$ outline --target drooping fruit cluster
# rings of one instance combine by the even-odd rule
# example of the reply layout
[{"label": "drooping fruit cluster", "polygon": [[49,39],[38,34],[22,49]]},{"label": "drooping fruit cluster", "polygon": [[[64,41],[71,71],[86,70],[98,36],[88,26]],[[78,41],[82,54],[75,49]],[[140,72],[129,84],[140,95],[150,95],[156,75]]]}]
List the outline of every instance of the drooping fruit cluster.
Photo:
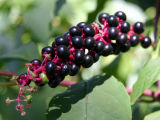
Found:
[{"label": "drooping fruit cluster", "polygon": [[[27,89],[23,86],[28,86],[30,91],[33,91],[33,87],[29,85],[31,81],[34,81],[37,86],[44,86],[47,82],[49,86],[54,88],[59,85],[60,82],[68,75],[72,76],[76,75],[79,71],[81,66],[85,68],[91,67],[94,63],[98,61],[100,56],[107,56],[113,54],[118,54],[121,52],[127,52],[130,48],[135,46],[139,43],[141,43],[142,47],[145,48],[149,47],[151,44],[151,39],[143,33],[144,31],[144,24],[141,22],[137,22],[133,25],[130,25],[126,20],[126,14],[121,11],[117,11],[114,15],[110,15],[107,13],[101,13],[98,18],[100,24],[95,22],[88,24],[84,22],[81,22],[76,25],[71,27],[68,32],[61,36],[56,37],[55,41],[52,44],[52,46],[47,46],[42,49],[42,54],[43,62],[37,59],[33,59],[30,63],[27,64],[27,73],[19,75],[18,80],[17,78],[17,83],[20,89],[19,93],[18,98],[11,101],[18,101],[18,104],[16,108],[24,113],[24,105],[21,105],[20,101],[26,101],[29,99],[24,96]],[[24,100],[21,99],[23,96]]]}]

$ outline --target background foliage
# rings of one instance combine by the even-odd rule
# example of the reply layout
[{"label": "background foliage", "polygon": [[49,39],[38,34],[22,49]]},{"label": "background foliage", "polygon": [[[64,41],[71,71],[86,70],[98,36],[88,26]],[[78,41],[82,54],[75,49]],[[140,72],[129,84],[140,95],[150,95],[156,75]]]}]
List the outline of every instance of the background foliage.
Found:
[{"label": "background foliage", "polygon": [[[151,120],[150,118],[154,118],[153,120],[159,120],[155,117],[160,116],[160,112],[149,114],[160,109],[159,103],[154,103],[150,104],[146,103],[134,103],[137,98],[142,94],[144,89],[149,89],[152,85],[152,89],[156,89],[155,85],[153,85],[159,77],[159,69],[160,59],[150,60],[152,58],[153,52],[151,47],[145,50],[138,46],[136,48],[132,48],[129,52],[118,56],[113,55],[108,57],[102,58],[94,65],[88,69],[81,69],[80,73],[75,77],[66,77],[66,80],[71,80],[81,82],[67,89],[63,87],[57,87],[56,89],[52,89],[47,86],[40,88],[38,93],[33,98],[33,102],[31,108],[27,113],[27,115],[23,119],[15,109],[15,104],[11,104],[10,106],[6,105],[5,100],[8,96],[12,98],[16,96],[18,91],[17,87],[0,87],[0,120],[21,120],[19,119],[28,120],[52,120],[56,119],[63,120],[74,120],[75,118],[78,120],[106,120],[107,117],[110,120],[142,120],[145,116],[145,120]],[[25,64],[34,58],[40,58],[40,54],[41,48],[52,43],[57,35],[62,35],[68,31],[69,27],[83,21],[90,23],[97,20],[97,17],[100,12],[107,12],[111,14],[119,10],[125,11],[128,21],[133,24],[134,22],[139,21],[145,22],[146,26],[146,31],[144,32],[153,39],[155,7],[155,0],[0,0],[0,69],[20,73],[25,72]],[[125,90],[125,86],[132,87],[136,81],[131,99]],[[152,74],[145,85],[144,87],[143,85],[146,79],[146,73]],[[8,78],[0,76],[0,81],[9,81]],[[133,104],[131,107],[130,98]],[[150,61],[147,65],[143,65],[149,61]],[[110,75],[110,76],[102,74],[106,73]]]}]

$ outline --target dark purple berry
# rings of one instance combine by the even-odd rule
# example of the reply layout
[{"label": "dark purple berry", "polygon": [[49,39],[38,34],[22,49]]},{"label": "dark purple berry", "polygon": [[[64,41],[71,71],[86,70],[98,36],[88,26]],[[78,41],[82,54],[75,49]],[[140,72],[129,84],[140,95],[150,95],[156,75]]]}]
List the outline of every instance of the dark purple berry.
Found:
[{"label": "dark purple berry", "polygon": [[34,66],[40,66],[41,65],[41,61],[38,59],[34,59],[31,61],[29,62]]},{"label": "dark purple berry", "polygon": [[120,11],[119,11],[115,13],[115,17],[116,16],[121,19],[125,21],[126,20],[126,16],[124,12]]},{"label": "dark purple berry", "polygon": [[66,32],[64,35],[64,37],[68,38],[70,36],[69,32]]},{"label": "dark purple berry", "polygon": [[90,50],[94,48],[95,44],[95,41],[93,37],[87,37],[85,40],[85,47]]},{"label": "dark purple berry", "polygon": [[73,38],[72,36],[72,40],[73,46],[77,49],[79,49],[83,47],[83,42],[82,37],[78,36],[74,36]]},{"label": "dark purple berry", "polygon": [[55,48],[56,46],[56,42],[54,42],[56,41],[52,42],[52,48]]},{"label": "dark purple berry", "polygon": [[48,63],[47,61],[46,68],[46,73],[49,75],[54,75],[52,74],[56,73],[57,69],[57,66],[54,62],[50,61]]},{"label": "dark purple berry", "polygon": [[137,35],[133,35],[132,37],[131,35],[130,42],[131,47],[132,46],[136,46],[139,42],[139,36]]},{"label": "dark purple berry", "polygon": [[105,45],[103,41],[97,41],[95,45],[95,50],[97,53],[101,53],[103,51],[104,47],[104,45]]},{"label": "dark purple berry", "polygon": [[[29,79],[27,79],[27,74],[25,72],[24,74],[20,74],[17,80],[20,85],[24,84],[25,81],[26,83],[25,86],[30,84],[31,82],[31,80]],[[27,80],[28,81],[26,81],[26,80]]]},{"label": "dark purple berry", "polygon": [[111,43],[112,49],[113,47],[112,54],[114,54],[116,55],[120,53],[120,50],[118,45],[114,43]]},{"label": "dark purple berry", "polygon": [[54,88],[58,86],[63,79],[64,81],[64,77],[60,76],[51,76],[53,77],[49,79],[49,81],[48,85],[52,88]]},{"label": "dark purple berry", "polygon": [[115,27],[110,27],[108,33],[110,39],[115,40],[117,39],[118,35],[118,29]]},{"label": "dark purple berry", "polygon": [[64,58],[64,59],[69,57],[70,53],[67,47],[68,46],[63,45],[59,45],[57,49],[57,55],[62,58]]},{"label": "dark purple berry", "polygon": [[113,48],[111,44],[106,44],[104,47],[104,49],[102,53],[103,56],[107,56],[112,53]]},{"label": "dark purple berry", "polygon": [[108,20],[106,19],[110,16],[109,15],[108,13],[101,13],[98,18],[99,22],[102,23],[102,20]]},{"label": "dark purple berry", "polygon": [[126,33],[129,32],[130,28],[130,24],[128,22],[124,21],[123,23],[122,21],[121,28],[122,33]]},{"label": "dark purple berry", "polygon": [[93,53],[95,54],[91,54],[95,63],[96,62],[99,60],[99,54],[97,53]]},{"label": "dark purple berry", "polygon": [[43,48],[42,51],[42,55],[45,54],[50,54],[53,59],[55,55],[54,49],[52,47],[48,46],[47,46]]},{"label": "dark purple berry", "polygon": [[68,75],[70,71],[70,66],[67,64],[63,64],[61,68],[61,74],[64,76]]},{"label": "dark purple berry", "polygon": [[145,37],[141,40],[141,44],[143,48],[148,48],[151,44],[151,39],[147,36]]},{"label": "dark purple berry", "polygon": [[118,25],[118,21],[116,16],[110,15],[112,16],[109,16],[107,20],[109,25],[113,27],[117,27]]},{"label": "dark purple berry", "polygon": [[92,26],[88,25],[87,25],[83,27],[83,31],[86,37],[91,36],[92,38],[95,34],[95,31]]},{"label": "dark purple berry", "polygon": [[77,24],[78,27],[82,29],[84,26],[89,25],[85,22],[81,22]]},{"label": "dark purple berry", "polygon": [[84,63],[83,61],[82,66],[85,68],[90,68],[88,67],[92,66],[93,62],[94,64],[93,57],[90,55],[85,55],[84,58]]},{"label": "dark purple berry", "polygon": [[75,36],[81,36],[82,34],[82,33],[79,27],[75,26],[74,26],[70,28],[69,31],[69,32],[72,37]]},{"label": "dark purple berry", "polygon": [[69,75],[72,76],[76,75],[79,71],[80,67],[80,66],[74,63],[73,63],[69,66],[72,66],[70,67],[70,71]]},{"label": "dark purple berry", "polygon": [[116,41],[117,44],[125,44],[127,42],[128,38],[126,34],[124,33],[123,33],[119,35]]},{"label": "dark purple berry", "polygon": [[59,37],[56,37],[55,41],[57,46],[58,45],[64,45],[68,46],[69,44],[69,39],[68,41],[67,37],[62,36],[57,36]]},{"label": "dark purple berry", "polygon": [[127,52],[130,48],[130,44],[131,43],[127,42],[124,44],[119,46],[120,51],[123,52]]},{"label": "dark purple berry", "polygon": [[144,32],[144,24],[141,22],[136,22],[134,25],[134,32],[139,34]]},{"label": "dark purple berry", "polygon": [[83,63],[85,54],[84,51],[80,50],[78,50],[75,54],[75,59],[77,64],[79,64]]}]

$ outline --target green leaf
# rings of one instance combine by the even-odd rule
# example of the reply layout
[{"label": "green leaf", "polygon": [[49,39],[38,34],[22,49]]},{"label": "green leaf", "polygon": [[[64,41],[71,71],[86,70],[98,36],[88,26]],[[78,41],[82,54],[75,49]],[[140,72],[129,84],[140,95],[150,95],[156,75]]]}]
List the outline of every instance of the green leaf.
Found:
[{"label": "green leaf", "polygon": [[143,119],[145,120],[159,120],[160,118],[160,111],[156,111],[158,112],[154,112],[148,115]]},{"label": "green leaf", "polygon": [[13,59],[19,59],[28,61],[34,58],[39,58],[39,54],[38,49],[35,43],[31,42],[29,43],[24,45],[15,50],[12,50],[14,51],[7,53],[9,54],[5,54],[1,56],[0,55],[0,60]]},{"label": "green leaf", "polygon": [[66,0],[59,0],[56,2],[56,6],[54,12],[55,16],[59,15],[58,14],[58,13],[62,7],[66,2]]},{"label": "green leaf", "polygon": [[112,120],[131,120],[131,112],[130,99],[127,92],[126,92],[125,88],[122,83],[118,82],[114,77],[110,77],[110,79],[108,75],[105,75],[101,76],[96,76],[91,79],[88,81],[83,81],[75,85],[71,86],[68,90],[61,94],[54,96],[50,102],[49,107],[47,114],[47,119],[50,120],[75,120],[73,119],[80,120],[107,120],[105,119]]},{"label": "green leaf", "polygon": [[134,104],[134,103],[137,99],[144,91],[145,90],[151,87],[154,83],[155,82],[160,78],[160,71],[159,73],[160,69],[160,58],[156,58],[158,59],[153,59],[151,60],[146,64],[144,66],[140,71],[139,73],[139,77],[137,81],[134,85],[133,87],[133,91],[131,95],[131,103]]}]

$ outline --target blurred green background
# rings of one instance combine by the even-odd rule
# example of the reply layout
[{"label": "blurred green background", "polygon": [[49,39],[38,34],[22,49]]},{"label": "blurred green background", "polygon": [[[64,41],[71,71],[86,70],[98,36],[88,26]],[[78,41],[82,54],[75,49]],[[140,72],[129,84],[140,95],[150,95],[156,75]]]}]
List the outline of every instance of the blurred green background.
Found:
[{"label": "blurred green background", "polygon": [[[155,10],[155,0],[0,0],[0,69],[9,71],[13,72],[22,73],[26,71],[25,67],[25,63],[29,62],[32,58],[40,58],[41,48],[47,45],[51,45],[54,40],[56,36],[65,34],[72,25],[76,25],[77,23],[82,21],[90,23],[94,21],[97,21],[97,17],[100,12],[107,12],[113,15],[116,11],[120,10],[125,12],[127,16],[127,21],[132,24],[137,21],[141,21],[145,23],[146,27],[145,33],[153,39],[154,22]],[[129,52],[122,54],[118,56],[101,57],[100,61],[88,69],[81,69],[81,72],[77,76],[73,77],[66,77],[66,80],[72,80],[76,81],[87,80],[93,76],[97,74],[106,73],[113,75],[125,85],[131,88],[137,79],[137,74],[139,70],[150,57],[152,51],[151,47],[145,50],[139,46],[135,48],[131,48]],[[48,102],[53,96],[66,90],[67,88],[63,87],[59,87],[55,89],[51,89],[47,85],[39,90],[40,91],[33,96],[33,102],[31,106],[31,109],[27,111],[27,115],[25,117],[21,117],[19,112],[15,111],[15,104],[6,105],[5,100],[8,96],[12,98],[16,97],[18,91],[17,87],[0,87],[0,120],[45,120],[45,114],[47,107]],[[137,103],[132,107],[133,113],[133,120],[142,120],[145,115],[160,108],[160,107],[157,103],[149,104],[141,103]],[[0,76],[0,81],[9,81],[9,78]]]}]

